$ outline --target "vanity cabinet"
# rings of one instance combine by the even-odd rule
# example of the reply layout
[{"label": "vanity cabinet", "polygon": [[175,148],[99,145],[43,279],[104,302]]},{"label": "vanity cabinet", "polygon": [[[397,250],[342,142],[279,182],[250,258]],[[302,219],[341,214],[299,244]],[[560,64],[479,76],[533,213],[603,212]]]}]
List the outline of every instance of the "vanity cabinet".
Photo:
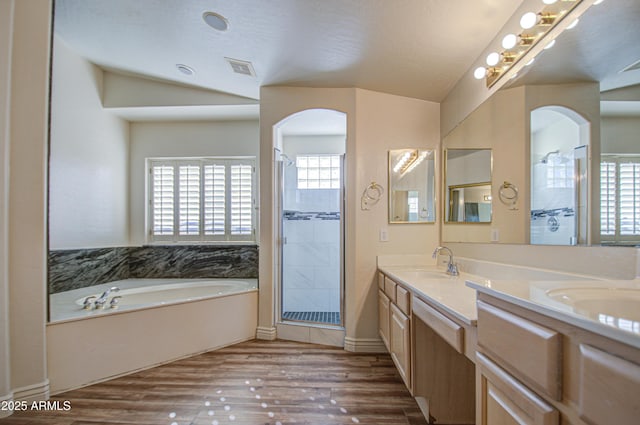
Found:
[{"label": "vanity cabinet", "polygon": [[[414,292],[410,286],[396,281],[379,271],[378,278],[379,333],[399,373],[409,390],[416,399],[425,417],[442,424],[473,424],[475,419],[475,368],[471,359],[475,354],[475,326],[459,323],[437,306],[429,303]],[[474,353],[471,357],[467,353]]]},{"label": "vanity cabinet", "polygon": [[410,320],[395,304],[391,304],[390,327],[390,354],[400,374],[408,388],[411,389],[411,365]]},{"label": "vanity cabinet", "polygon": [[409,313],[410,313],[410,293],[384,274],[379,272],[378,276],[379,292],[378,306],[379,320],[379,334],[408,389],[412,391],[411,380],[411,330]]},{"label": "vanity cabinet", "polygon": [[477,378],[476,385],[476,425],[515,424],[548,425],[637,425],[640,414],[640,353],[638,349],[526,308],[518,306],[484,293],[478,293],[478,351],[476,355]]}]

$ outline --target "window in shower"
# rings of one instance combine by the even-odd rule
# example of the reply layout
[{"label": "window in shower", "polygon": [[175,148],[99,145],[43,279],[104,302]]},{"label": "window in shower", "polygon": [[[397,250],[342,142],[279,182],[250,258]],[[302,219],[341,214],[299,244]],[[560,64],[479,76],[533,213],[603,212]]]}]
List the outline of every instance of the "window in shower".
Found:
[{"label": "window in shower", "polygon": [[636,156],[610,155],[603,155],[601,165],[601,233],[603,241],[618,242],[636,242],[640,240],[640,157]]},{"label": "window in shower", "polygon": [[255,242],[255,158],[174,158],[170,159],[148,159],[149,176],[148,181],[148,234],[150,242],[159,241],[242,241]]}]

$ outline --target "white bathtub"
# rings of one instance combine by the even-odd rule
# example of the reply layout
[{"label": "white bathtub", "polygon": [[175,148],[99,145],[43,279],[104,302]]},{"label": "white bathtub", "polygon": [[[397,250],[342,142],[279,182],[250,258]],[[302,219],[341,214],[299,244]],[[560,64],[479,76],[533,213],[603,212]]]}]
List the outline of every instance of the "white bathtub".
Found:
[{"label": "white bathtub", "polygon": [[[237,294],[257,290],[257,279],[127,279],[89,287],[54,294],[50,296],[50,321],[55,322],[85,318],[137,309],[151,308],[171,304],[181,303],[204,299]],[[92,308],[88,310],[83,308],[84,299],[91,296],[98,298],[102,293],[112,287],[117,287],[121,290],[111,292],[103,308],[99,309]],[[114,308],[110,308],[111,300],[115,296],[121,296]]]},{"label": "white bathtub", "polygon": [[[175,360],[255,338],[257,323],[258,301],[257,281],[253,279],[130,279],[54,294],[50,298],[51,321],[47,325],[47,362],[51,393],[55,394]],[[111,293],[104,309],[83,310],[82,303],[87,296],[96,296],[112,286],[120,287],[120,291]],[[108,307],[112,296],[121,296],[116,309]]]}]

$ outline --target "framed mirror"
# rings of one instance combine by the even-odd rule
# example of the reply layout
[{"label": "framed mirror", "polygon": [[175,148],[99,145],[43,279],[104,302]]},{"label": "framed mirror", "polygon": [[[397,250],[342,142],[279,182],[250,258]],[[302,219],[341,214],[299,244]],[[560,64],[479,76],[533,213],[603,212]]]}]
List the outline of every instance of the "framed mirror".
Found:
[{"label": "framed mirror", "polygon": [[409,149],[389,150],[388,174],[389,178],[389,223],[435,223],[435,152],[431,150]]},{"label": "framed mirror", "polygon": [[491,149],[446,149],[445,154],[445,221],[455,223],[490,223],[492,219],[492,197],[491,193],[492,155]]}]

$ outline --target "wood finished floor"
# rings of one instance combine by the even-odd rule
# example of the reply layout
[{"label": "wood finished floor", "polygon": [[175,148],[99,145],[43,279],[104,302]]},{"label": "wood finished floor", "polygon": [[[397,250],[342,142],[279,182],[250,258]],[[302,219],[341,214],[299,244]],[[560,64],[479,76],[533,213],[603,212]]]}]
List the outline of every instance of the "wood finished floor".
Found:
[{"label": "wood finished floor", "polygon": [[138,425],[307,424],[371,424],[386,425],[403,424],[418,425],[427,424],[414,400],[404,385],[388,354],[349,353],[339,348],[283,341],[259,341],[255,340],[178,361],[55,396],[51,400],[70,401],[71,411],[21,412],[0,420],[0,425],[57,425],[134,424]]}]

